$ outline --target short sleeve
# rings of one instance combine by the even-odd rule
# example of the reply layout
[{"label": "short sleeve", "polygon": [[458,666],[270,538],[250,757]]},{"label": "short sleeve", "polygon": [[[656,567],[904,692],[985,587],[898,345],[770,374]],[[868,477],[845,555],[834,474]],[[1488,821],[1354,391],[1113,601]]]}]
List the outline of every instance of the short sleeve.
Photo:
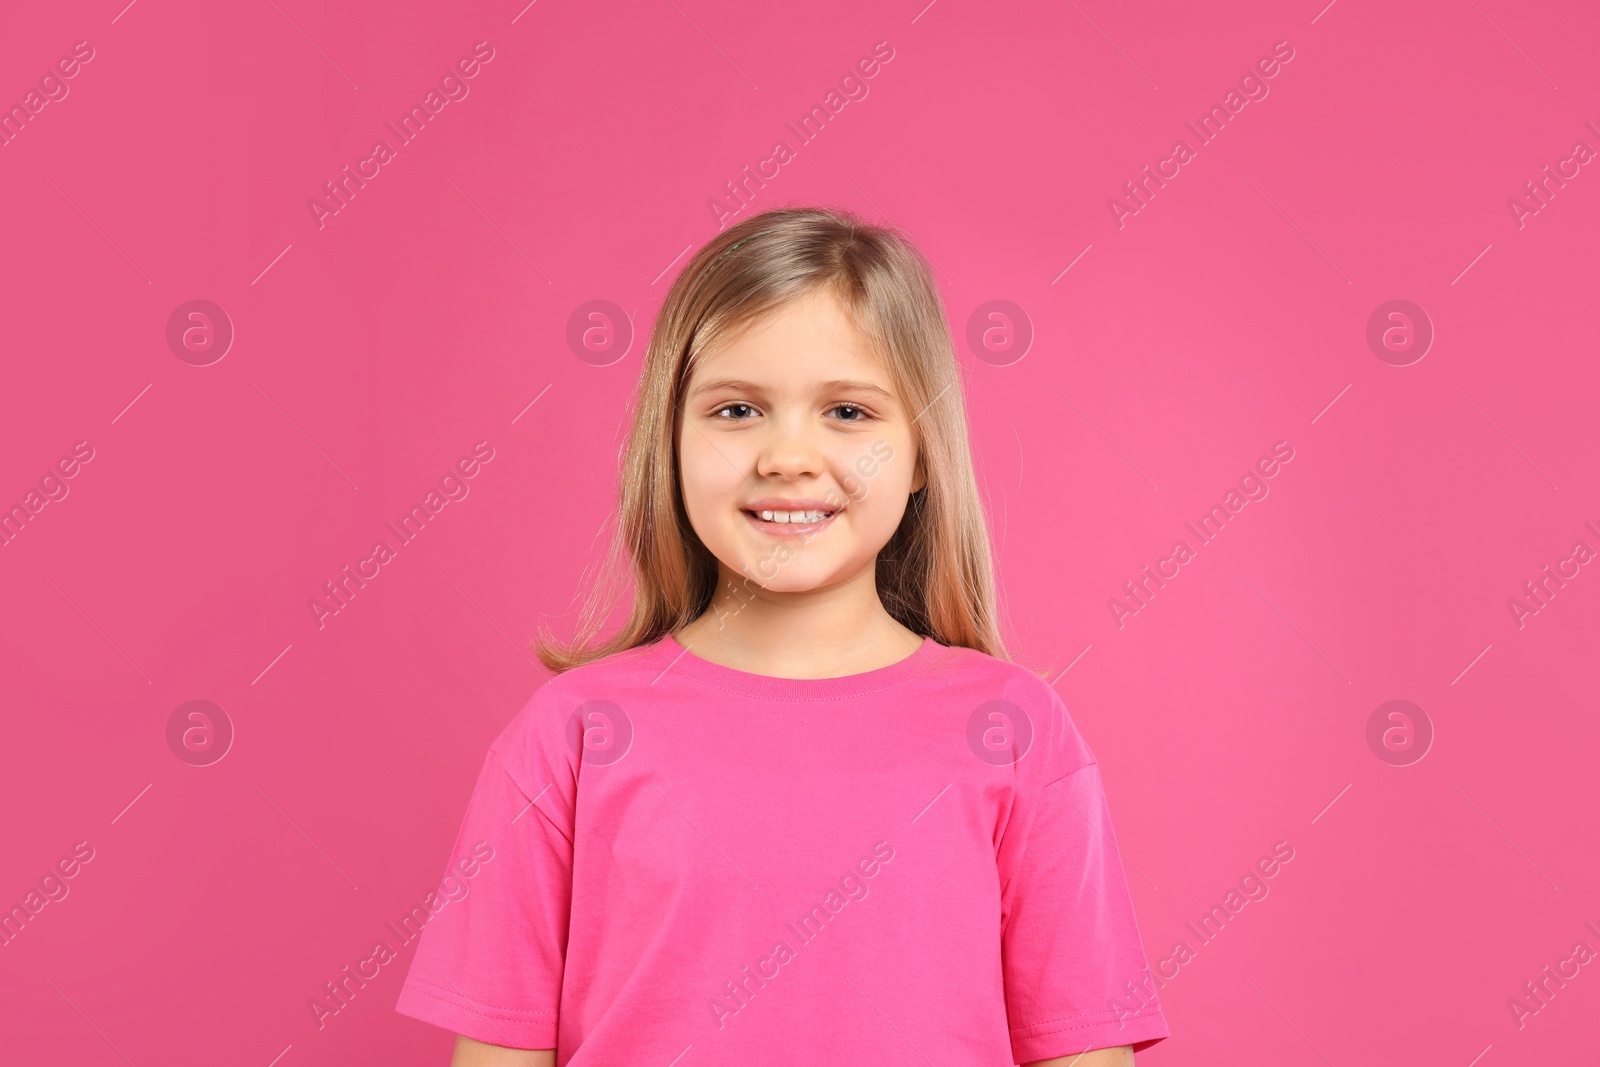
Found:
[{"label": "short sleeve", "polygon": [[488,753],[473,792],[431,914],[419,907],[412,914],[427,921],[395,1008],[399,1012],[490,1044],[527,1049],[555,1049],[571,893],[572,851],[569,822],[561,817],[561,791],[550,780],[540,784],[529,771],[530,761],[514,749],[502,753],[514,731],[508,730]]},{"label": "short sleeve", "polygon": [[1169,1035],[1144,952],[1099,770],[1053,691],[1048,750],[1035,785],[1017,799],[998,852],[1002,892],[1002,966],[1013,1053],[1018,1064],[1128,1044],[1138,1051]]}]

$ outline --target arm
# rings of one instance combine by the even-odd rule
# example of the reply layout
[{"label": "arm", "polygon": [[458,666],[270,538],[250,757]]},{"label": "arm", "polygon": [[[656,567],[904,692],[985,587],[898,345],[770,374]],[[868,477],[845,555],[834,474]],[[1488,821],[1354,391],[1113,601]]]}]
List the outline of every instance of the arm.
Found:
[{"label": "arm", "polygon": [[[555,1067],[555,1050],[524,1050],[489,1044],[458,1034],[453,1056],[450,1067]],[[1107,1067],[1120,1067],[1120,1064],[1108,1063]],[[1083,1067],[1099,1067],[1090,1064]]]},{"label": "arm", "polygon": [[1035,1061],[1022,1067],[1134,1067],[1134,1055],[1131,1046],[1126,1045],[1089,1051],[1070,1057],[1057,1057],[1045,1060]]}]

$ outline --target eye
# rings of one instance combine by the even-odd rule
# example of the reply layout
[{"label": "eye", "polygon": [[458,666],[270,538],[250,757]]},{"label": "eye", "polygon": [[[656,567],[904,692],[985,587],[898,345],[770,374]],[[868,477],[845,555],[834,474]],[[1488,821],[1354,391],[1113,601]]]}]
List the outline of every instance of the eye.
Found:
[{"label": "eye", "polygon": [[[712,413],[713,417],[721,416],[728,411],[735,409],[743,409],[746,411],[753,411],[750,405],[739,402],[724,405]],[[742,421],[742,419],[736,417],[730,418],[726,421]]]},{"label": "eye", "polygon": [[866,421],[872,418],[872,415],[863,408],[854,405],[846,404],[839,404],[829,410],[836,412],[841,411],[854,412],[858,417],[845,418],[843,421]]}]

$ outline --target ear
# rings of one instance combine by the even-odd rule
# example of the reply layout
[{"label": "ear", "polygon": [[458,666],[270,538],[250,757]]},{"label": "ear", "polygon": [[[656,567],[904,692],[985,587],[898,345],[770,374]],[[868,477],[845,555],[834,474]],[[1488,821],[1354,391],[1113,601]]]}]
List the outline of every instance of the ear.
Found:
[{"label": "ear", "polygon": [[913,482],[910,488],[910,492],[917,492],[924,488],[927,484],[927,480],[925,468],[922,456],[919,451],[915,466]]}]

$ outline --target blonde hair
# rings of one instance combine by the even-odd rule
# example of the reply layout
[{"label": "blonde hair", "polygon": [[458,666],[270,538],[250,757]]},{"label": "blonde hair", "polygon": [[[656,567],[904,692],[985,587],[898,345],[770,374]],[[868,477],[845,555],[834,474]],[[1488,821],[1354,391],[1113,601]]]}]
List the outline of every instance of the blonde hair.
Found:
[{"label": "blonde hair", "polygon": [[[901,403],[910,413],[927,484],[911,495],[902,522],[877,559],[876,580],[880,601],[894,619],[918,634],[1009,660],[998,631],[990,542],[969,448],[963,393],[948,325],[928,263],[910,240],[894,228],[867,224],[848,211],[821,207],[788,207],[766,211],[727,228],[701,248],[672,283],[650,335],[619,471],[619,517],[600,581],[592,585],[572,643],[565,646],[546,633],[532,647],[544,666],[558,672],[656,640],[698,618],[710,606],[718,575],[717,561],[692,530],[677,486],[677,416],[691,372],[704,354],[781,304],[829,288],[874,349],[885,357]],[[624,553],[631,563],[633,594],[628,618],[610,638],[596,636],[620,598]]]}]

